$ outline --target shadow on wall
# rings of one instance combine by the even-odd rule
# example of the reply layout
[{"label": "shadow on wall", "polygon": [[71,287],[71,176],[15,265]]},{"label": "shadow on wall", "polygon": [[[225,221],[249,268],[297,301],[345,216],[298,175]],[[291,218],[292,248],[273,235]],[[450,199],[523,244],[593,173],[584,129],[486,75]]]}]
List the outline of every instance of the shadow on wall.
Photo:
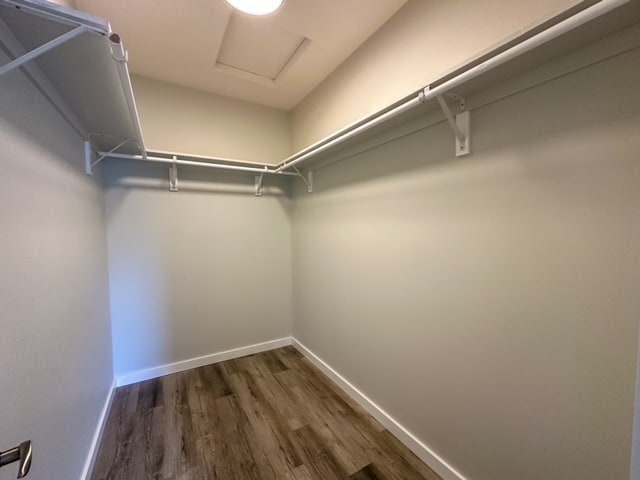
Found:
[{"label": "shadow on wall", "polygon": [[[154,301],[159,298],[167,298],[169,294],[169,286],[161,265],[161,258],[151,262],[146,258],[140,258],[140,250],[135,250],[129,255],[122,252],[118,259],[111,259],[110,274],[111,315],[119,320],[112,323],[112,335],[114,370],[116,375],[126,371],[126,366],[143,364],[146,358],[167,358],[171,352],[171,324],[169,308],[166,302]],[[146,318],[154,318],[153,328],[149,329],[147,324],[139,320]],[[149,248],[147,257],[154,257],[154,249]]]},{"label": "shadow on wall", "polygon": [[[250,173],[237,173],[203,168],[178,166],[178,183],[179,191],[208,193],[233,194],[254,194],[254,175]],[[159,190],[169,190],[169,165],[149,162],[122,160],[116,159],[106,159],[104,167],[108,172],[108,178],[105,182],[105,186],[112,188],[116,187]],[[290,185],[289,178],[284,176],[264,175],[264,195],[290,197]]]},{"label": "shadow on wall", "polygon": [[[38,93],[32,92],[32,88],[19,71],[15,71],[0,77],[0,128],[5,132],[11,132],[10,137],[16,141],[3,144],[3,166],[18,169],[30,168],[31,163],[22,161],[25,154],[24,150],[12,152],[13,145],[28,146],[32,151],[32,156],[59,163],[64,168],[63,172],[67,172],[76,176],[85,176],[83,140],[77,135],[77,146],[72,150],[65,144],[59,140],[61,133],[60,128],[50,128],[39,131],[37,136],[33,134],[33,129],[38,119],[42,117],[42,111],[53,110],[50,104]],[[25,108],[22,96],[14,93],[22,90],[38,104],[37,108]],[[38,179],[41,175],[43,183],[51,183],[51,178],[45,178],[41,170],[29,172],[30,178],[39,183]],[[62,120],[59,125],[66,130],[66,124]]]},{"label": "shadow on wall", "polygon": [[[156,164],[114,159],[107,159],[102,167],[104,169],[103,184],[105,190],[118,189],[123,193],[117,197],[118,204],[107,210],[108,217],[118,210],[118,205],[125,201],[128,192],[132,190],[139,191],[143,190],[161,192],[173,195],[206,194],[225,196],[255,196],[254,174],[240,174],[205,170],[200,168],[178,167],[178,192],[169,192],[169,166],[162,164]],[[297,181],[292,177],[265,175],[263,183],[263,197],[270,197],[279,199],[284,210],[289,213],[292,183]],[[261,197],[255,197],[258,202]]]}]

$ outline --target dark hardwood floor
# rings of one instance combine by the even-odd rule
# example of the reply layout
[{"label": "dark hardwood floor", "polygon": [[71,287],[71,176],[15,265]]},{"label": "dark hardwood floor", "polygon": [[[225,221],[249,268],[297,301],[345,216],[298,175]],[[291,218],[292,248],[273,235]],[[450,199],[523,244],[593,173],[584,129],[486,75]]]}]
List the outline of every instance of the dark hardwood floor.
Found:
[{"label": "dark hardwood floor", "polygon": [[354,479],[441,480],[438,476],[293,348],[287,347],[136,384],[117,389],[91,480],[273,480],[277,479],[316,480]]}]

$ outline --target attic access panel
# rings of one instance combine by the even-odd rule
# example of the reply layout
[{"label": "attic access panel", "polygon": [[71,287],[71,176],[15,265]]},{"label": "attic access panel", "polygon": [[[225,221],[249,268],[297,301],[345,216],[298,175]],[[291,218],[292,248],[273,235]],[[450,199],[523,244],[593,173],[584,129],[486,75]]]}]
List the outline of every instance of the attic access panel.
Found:
[{"label": "attic access panel", "polygon": [[255,81],[269,84],[273,84],[302,51],[304,47],[310,40],[304,36],[285,30],[264,18],[257,18],[232,12],[216,62],[216,68],[238,74]]}]

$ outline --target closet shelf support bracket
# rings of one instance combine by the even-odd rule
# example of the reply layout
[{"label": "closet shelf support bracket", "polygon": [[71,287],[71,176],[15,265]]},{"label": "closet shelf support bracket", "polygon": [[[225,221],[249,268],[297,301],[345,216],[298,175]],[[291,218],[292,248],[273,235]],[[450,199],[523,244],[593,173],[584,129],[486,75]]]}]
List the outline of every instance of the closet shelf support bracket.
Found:
[{"label": "closet shelf support bracket", "polygon": [[91,141],[84,141],[85,165],[85,173],[90,176],[91,176],[93,172],[94,160],[94,150]]},{"label": "closet shelf support bracket", "polygon": [[313,193],[313,171],[309,170],[306,177],[303,175],[297,167],[293,166],[293,168],[298,176],[302,179],[305,184],[306,184],[308,193]]},{"label": "closet shelf support bracket", "polygon": [[308,193],[313,193],[314,177],[314,173],[311,169],[310,171],[309,169],[307,177],[307,181]]},{"label": "closet shelf support bracket", "polygon": [[[470,153],[470,112],[466,109],[466,100],[462,97],[453,93],[449,93],[442,95],[438,95],[436,98],[445,116],[455,135],[455,152],[456,156],[463,156]],[[459,102],[461,112],[455,115],[451,111],[444,97],[444,95]]]},{"label": "closet shelf support bracket", "polygon": [[[255,196],[261,197],[263,194],[263,181],[265,173],[259,173],[261,174],[255,176]],[[265,167],[265,170],[267,170],[267,167]]]},{"label": "closet shelf support bracket", "polygon": [[447,92],[442,95],[455,101],[458,102],[459,106],[460,112],[463,112],[466,108],[466,99],[462,96],[458,94],[451,92]]},{"label": "closet shelf support bracket", "polygon": [[[137,143],[137,141],[130,139],[126,139],[107,152],[99,152],[95,153],[91,141],[85,141],[85,167],[87,175],[92,175],[93,169],[97,165],[112,154],[116,152],[123,146],[129,143]],[[96,160],[94,160],[95,155],[98,155]]]},{"label": "closet shelf support bracket", "polygon": [[54,48],[88,31],[85,27],[80,26],[28,52],[0,67],[0,76],[1,76],[11,71],[36,58]]},{"label": "closet shelf support bracket", "polygon": [[177,160],[177,156],[173,156],[174,163],[173,163],[169,169],[169,192],[179,192],[178,185],[178,174],[177,163],[174,161]]}]

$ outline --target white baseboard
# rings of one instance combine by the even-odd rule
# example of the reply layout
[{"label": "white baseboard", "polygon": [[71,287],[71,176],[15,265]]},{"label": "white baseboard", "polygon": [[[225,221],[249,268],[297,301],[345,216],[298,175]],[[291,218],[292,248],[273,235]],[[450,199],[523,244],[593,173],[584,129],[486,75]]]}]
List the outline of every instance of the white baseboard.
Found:
[{"label": "white baseboard", "polygon": [[423,443],[408,430],[394,419],[330,366],[297,340],[292,337],[292,345],[337,384],[346,393],[376,419],[391,433],[445,480],[466,480],[465,478],[431,449]]},{"label": "white baseboard", "polygon": [[136,371],[119,376],[116,379],[117,386],[123,386],[183,371],[253,354],[286,346],[291,345],[291,337],[287,337],[279,339],[248,346],[225,351],[178,362],[142,370]]},{"label": "white baseboard", "polygon": [[116,382],[114,378],[101,412],[98,421],[90,446],[89,451],[80,478],[82,480],[89,480],[95,463],[98,450],[113,399],[116,387]]}]

